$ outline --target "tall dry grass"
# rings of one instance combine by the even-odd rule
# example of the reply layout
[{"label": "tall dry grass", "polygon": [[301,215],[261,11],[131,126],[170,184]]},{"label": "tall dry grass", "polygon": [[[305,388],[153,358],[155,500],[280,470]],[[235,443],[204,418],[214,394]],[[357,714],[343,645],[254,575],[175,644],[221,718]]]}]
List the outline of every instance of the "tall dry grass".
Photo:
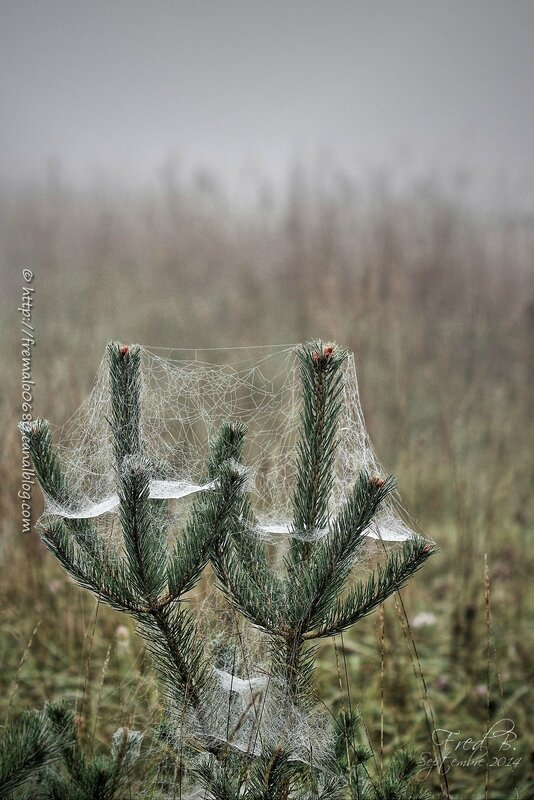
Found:
[{"label": "tall dry grass", "polygon": [[[101,673],[120,618],[101,611],[90,646],[93,655],[88,682],[85,672],[92,603],[66,582],[34,538],[21,537],[18,499],[20,454],[16,423],[19,416],[20,351],[18,316],[22,267],[34,270],[36,347],[34,351],[35,413],[62,423],[88,393],[106,342],[112,338],[163,346],[196,347],[298,342],[316,335],[348,345],[356,354],[363,407],[372,438],[386,467],[396,474],[407,507],[442,549],[438,558],[405,594],[409,613],[426,608],[437,614],[436,626],[417,632],[432,701],[444,727],[464,725],[466,737],[481,731],[487,709],[481,686],[487,684],[487,590],[484,567],[486,553],[492,598],[492,714],[514,717],[525,743],[531,699],[532,596],[528,591],[533,564],[529,532],[532,520],[532,400],[530,380],[534,326],[534,215],[476,211],[458,194],[451,196],[430,180],[397,193],[383,180],[362,187],[326,168],[320,173],[293,172],[283,201],[264,191],[255,207],[237,210],[207,180],[184,186],[166,175],[157,188],[131,191],[102,182],[83,190],[64,185],[52,175],[46,184],[0,191],[0,255],[3,346],[0,365],[1,447],[0,501],[2,530],[3,688],[11,692],[23,653],[38,619],[42,620],[18,677],[14,707],[68,692],[80,697],[80,674],[91,697],[101,697]],[[352,676],[367,700],[371,736],[385,724],[385,748],[403,740],[426,742],[418,687],[393,605],[386,610],[382,651],[375,641],[373,622],[368,620],[344,645]],[[138,644],[128,667],[114,649],[104,695],[105,719],[155,714],[153,692]],[[519,778],[502,769],[492,777],[495,799],[512,790],[528,771],[526,755]],[[458,770],[451,780],[467,798],[479,796],[474,772]],[[326,673],[334,702],[339,702],[337,682]],[[386,701],[385,722],[378,719],[381,692]],[[382,688],[364,675],[379,676],[384,665]],[[111,686],[129,687],[125,697]],[[34,514],[39,514],[39,497],[35,491]]]}]

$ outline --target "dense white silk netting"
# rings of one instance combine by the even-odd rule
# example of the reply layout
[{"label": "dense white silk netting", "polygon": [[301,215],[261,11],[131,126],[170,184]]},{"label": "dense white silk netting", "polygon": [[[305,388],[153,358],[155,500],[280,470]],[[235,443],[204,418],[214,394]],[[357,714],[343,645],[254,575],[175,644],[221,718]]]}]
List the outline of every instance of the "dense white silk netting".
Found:
[{"label": "dense white silk netting", "polygon": [[[243,468],[248,472],[247,488],[259,523],[251,534],[270,540],[290,536],[321,537],[326,531],[300,532],[292,529],[291,520],[300,406],[300,385],[299,368],[294,346],[186,351],[141,347],[141,433],[143,453],[158,469],[161,479],[151,481],[150,497],[172,500],[172,511],[179,520],[189,508],[187,496],[214,488],[205,478],[209,445],[224,422],[240,420],[248,427]],[[110,422],[111,416],[107,356],[104,356],[97,373],[93,390],[84,403],[65,425],[52,432],[69,492],[65,497],[46,497],[44,517],[89,518],[108,527],[119,505]],[[383,473],[366,431],[359,398],[354,356],[350,355],[344,365],[343,406],[339,420],[337,452],[329,511],[334,517],[362,467],[372,475]],[[369,538],[398,542],[410,537],[412,532],[401,516],[395,497],[385,502],[367,533]]]}]

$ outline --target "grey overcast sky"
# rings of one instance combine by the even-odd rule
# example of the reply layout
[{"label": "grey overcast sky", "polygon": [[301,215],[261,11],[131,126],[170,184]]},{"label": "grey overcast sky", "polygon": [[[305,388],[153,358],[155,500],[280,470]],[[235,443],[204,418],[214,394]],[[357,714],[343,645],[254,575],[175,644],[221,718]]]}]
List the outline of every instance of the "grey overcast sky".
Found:
[{"label": "grey overcast sky", "polygon": [[0,176],[13,178],[43,175],[47,161],[57,158],[67,175],[84,180],[95,170],[146,179],[171,156],[189,168],[200,163],[233,177],[250,167],[277,180],[291,161],[312,159],[327,152],[336,162],[356,167],[402,162],[415,167],[427,164],[520,176],[534,175],[534,0],[145,0],[0,0],[0,87],[1,97]]}]

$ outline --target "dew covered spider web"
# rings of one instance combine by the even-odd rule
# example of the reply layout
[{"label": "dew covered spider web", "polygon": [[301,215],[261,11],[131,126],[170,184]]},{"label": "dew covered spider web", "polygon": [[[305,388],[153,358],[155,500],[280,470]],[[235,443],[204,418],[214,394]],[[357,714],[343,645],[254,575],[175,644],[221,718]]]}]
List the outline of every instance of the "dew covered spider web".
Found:
[{"label": "dew covered spider web", "polygon": [[[291,525],[293,493],[296,481],[296,451],[300,414],[300,372],[294,346],[183,351],[141,347],[141,438],[144,457],[157,466],[158,478],[151,481],[150,497],[170,500],[177,521],[189,511],[188,497],[214,487],[205,478],[209,446],[225,421],[241,421],[247,427],[242,468],[247,471],[247,488],[258,522],[251,534],[272,541],[290,536],[319,539],[327,530],[300,532]],[[91,394],[68,422],[52,433],[68,489],[68,496],[45,497],[44,517],[82,518],[105,522],[119,507],[111,425],[110,384],[107,355],[103,356]],[[359,396],[354,356],[350,353],[344,365],[342,403],[338,427],[338,443],[332,479],[329,513],[333,519],[348,495],[360,470],[379,476],[383,472],[366,431]],[[386,501],[366,533],[369,538],[398,543],[409,538],[413,533],[395,495]]]},{"label": "dew covered spider web", "polygon": [[[224,422],[241,422],[247,427],[241,468],[246,474],[245,487],[255,514],[248,533],[267,543],[273,570],[283,569],[283,554],[291,537],[316,541],[327,535],[329,530],[297,531],[292,523],[301,405],[300,365],[295,346],[201,350],[165,350],[140,345],[140,436],[143,457],[155,467],[149,496],[167,501],[172,541],[178,540],[196,495],[213,490],[215,484],[206,477],[210,446]],[[184,709],[171,709],[174,750],[180,753],[183,741],[226,743],[234,749],[254,757],[285,740],[294,760],[325,766],[333,756],[334,734],[332,723],[321,711],[280,706],[285,691],[271,672],[265,635],[238,620],[219,593],[202,584],[195,595],[199,630],[212,666],[208,689],[209,701],[203,721]],[[40,524],[47,525],[51,518],[87,519],[108,538],[110,560],[122,557],[117,476],[111,422],[110,379],[106,352],[97,372],[93,389],[83,404],[63,426],[51,431],[65,481],[66,493],[53,497],[45,495],[45,510]],[[384,474],[367,433],[360,402],[354,355],[349,354],[343,365],[342,395],[329,505],[329,520],[334,520],[362,470],[375,477]],[[385,552],[414,536],[413,526],[394,492],[386,497],[365,534],[367,544],[358,552],[353,571],[367,570]],[[182,797],[211,797],[194,787]],[[228,618],[221,624],[221,613]]]}]

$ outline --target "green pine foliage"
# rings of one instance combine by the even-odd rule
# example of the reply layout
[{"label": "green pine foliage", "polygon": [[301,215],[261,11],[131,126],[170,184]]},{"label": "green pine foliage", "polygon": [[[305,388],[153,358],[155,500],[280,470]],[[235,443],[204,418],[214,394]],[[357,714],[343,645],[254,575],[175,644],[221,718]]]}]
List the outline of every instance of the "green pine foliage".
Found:
[{"label": "green pine foliage", "polygon": [[66,702],[58,703],[48,703],[41,712],[25,712],[20,719],[7,726],[0,747],[0,797],[5,799],[15,796],[24,800],[117,800],[130,796],[127,792],[130,773],[138,758],[142,737],[140,733],[122,728],[114,734],[110,754],[89,757],[84,754],[78,737],[74,712]]},{"label": "green pine foliage", "polygon": [[58,734],[50,718],[50,706],[42,712],[26,712],[16,721],[6,726],[0,745],[0,797],[7,797],[16,789],[38,775],[40,771],[61,758],[64,750],[72,744],[72,739],[67,735]]},{"label": "green pine foliage", "polygon": [[[317,640],[344,632],[402,587],[433,553],[432,545],[417,537],[385,556],[384,564],[357,586],[350,586],[353,565],[364,545],[364,534],[395,483],[363,472],[355,477],[354,487],[337,516],[330,513],[331,488],[338,440],[338,421],[342,401],[344,350],[315,341],[298,349],[302,390],[302,405],[292,528],[282,570],[274,571],[265,542],[253,536],[255,517],[246,488],[247,474],[243,464],[244,426],[229,419],[211,445],[205,476],[215,488],[197,494],[185,526],[173,547],[167,547],[167,502],[150,498],[150,480],[162,478],[162,466],[151,462],[143,447],[139,348],[108,344],[111,402],[110,426],[113,442],[122,543],[113,553],[92,521],[66,518],[49,523],[41,534],[45,544],[79,585],[91,591],[100,601],[133,617],[150,653],[173,718],[194,720],[177,734],[169,723],[158,732],[179,763],[180,780],[205,788],[206,796],[222,800],[281,800],[296,799],[421,800],[427,795],[412,780],[415,764],[410,754],[398,753],[384,774],[371,782],[365,766],[370,754],[357,741],[357,721],[345,719],[337,726],[337,750],[322,763],[294,758],[290,736],[262,742],[262,749],[246,752],[210,735],[211,695],[213,691],[213,659],[185,595],[194,588],[210,563],[217,585],[232,609],[263,636],[270,663],[270,679],[280,690],[280,715],[288,708],[303,715],[317,707],[314,674]],[[26,717],[3,736],[2,753],[3,796],[37,772],[42,776],[33,797],[110,798],[117,796],[140,745],[126,732],[115,742],[110,757],[86,761],[74,742],[73,719],[64,708],[50,707],[40,715]],[[50,497],[76,503],[64,476],[46,422],[42,420],[23,430],[42,489]],[[77,789],[65,796],[66,776]],[[54,759],[61,762],[63,772],[50,765]]]}]

